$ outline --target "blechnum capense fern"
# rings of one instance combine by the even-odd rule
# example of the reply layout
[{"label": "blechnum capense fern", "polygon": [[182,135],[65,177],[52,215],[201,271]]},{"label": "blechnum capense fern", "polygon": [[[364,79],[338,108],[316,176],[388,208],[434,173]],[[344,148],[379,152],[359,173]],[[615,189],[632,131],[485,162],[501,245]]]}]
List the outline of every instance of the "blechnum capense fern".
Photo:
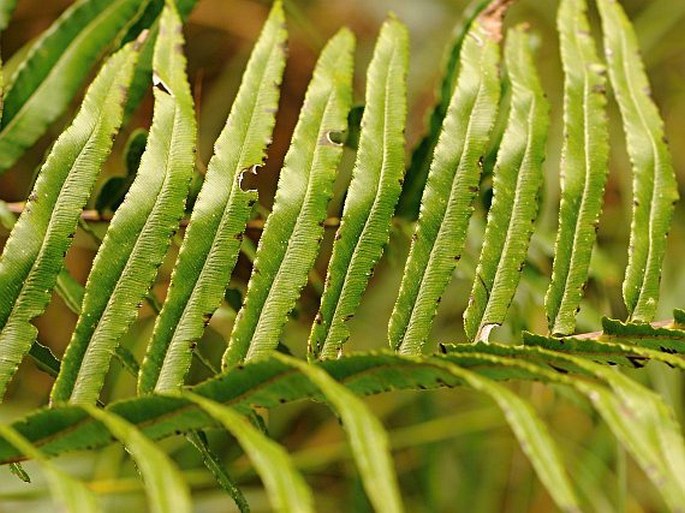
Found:
[{"label": "blechnum capense fern", "polygon": [[[182,433],[201,452],[204,462],[241,511],[249,511],[245,497],[210,449],[203,430],[219,427],[233,435],[252,462],[276,511],[314,511],[313,492],[287,452],[257,427],[255,409],[301,399],[324,399],[343,422],[368,500],[377,512],[404,510],[384,428],[359,397],[390,390],[465,386],[489,395],[496,402],[553,501],[564,512],[584,511],[589,504],[580,496],[554,439],[533,406],[500,381],[516,379],[557,385],[586,398],[654,485],[672,512],[685,506],[685,444],[673,411],[657,395],[610,366],[642,367],[651,359],[679,369],[685,368],[685,313],[676,310],[675,321],[653,325],[668,231],[678,191],[661,120],[650,95],[633,28],[616,0],[598,0],[605,58],[599,56],[588,24],[586,0],[561,0],[557,17],[564,77],[564,141],[561,155],[545,155],[550,108],[536,70],[529,29],[502,25],[510,0],[475,1],[453,46],[429,132],[405,168],[409,32],[394,15],[382,25],[368,70],[358,144],[350,141],[355,36],[343,28],[321,50],[281,172],[273,208],[263,227],[242,306],[238,310],[221,363],[207,362],[196,346],[216,309],[221,305],[259,196],[246,182],[264,164],[274,128],[286,58],[287,34],[283,4],[276,0],[251,55],[224,128],[219,136],[184,233],[165,300],[159,308],[142,362],[120,344],[147,300],[155,306],[150,290],[181,221],[194,169],[195,113],[183,52],[182,17],[195,2],[142,2],[83,0],[63,15],[49,34],[39,39],[8,82],[0,148],[10,148],[0,164],[6,170],[65,108],[83,78],[68,75],[69,87],[53,102],[38,85],[55,79],[48,70],[71,69],[85,75],[108,38],[124,42],[99,70],[72,122],[54,144],[16,221],[8,205],[0,202],[0,218],[11,231],[0,259],[0,390],[3,394],[27,354],[55,378],[49,406],[0,429],[0,462],[16,465],[28,458],[41,464],[56,500],[70,511],[98,511],[92,490],[54,465],[49,458],[72,450],[101,448],[115,438],[126,446],[144,479],[152,511],[191,511],[189,486],[178,466],[154,441]],[[607,88],[610,84],[619,107],[633,170],[633,209],[623,294],[629,317],[626,322],[604,319],[602,332],[575,336],[575,320],[586,282],[602,206],[608,162]],[[551,279],[545,301],[550,333],[524,333],[522,346],[489,343],[491,330],[505,321],[514,297],[536,225],[545,157],[560,161],[561,203]],[[84,287],[70,276],[63,262],[114,138],[150,82],[154,92],[154,114],[148,136],[138,134],[129,147],[131,178],[118,182],[123,188]],[[390,239],[393,219],[415,219],[409,252],[388,327],[388,351],[345,352],[345,343],[356,334],[349,324]],[[492,202],[463,324],[469,344],[444,345],[433,355],[430,334],[439,303],[462,257],[488,148],[495,146]],[[319,253],[336,175],[346,145],[357,153],[320,300],[307,345],[309,363],[283,353],[278,343]],[[45,311],[54,289],[79,318],[61,361],[35,339],[41,335],[31,322]],[[98,400],[114,357],[137,379],[137,396],[102,405]],[[216,376],[192,387],[184,387],[193,356],[201,358]],[[504,120],[502,134],[495,129],[498,115]]]}]

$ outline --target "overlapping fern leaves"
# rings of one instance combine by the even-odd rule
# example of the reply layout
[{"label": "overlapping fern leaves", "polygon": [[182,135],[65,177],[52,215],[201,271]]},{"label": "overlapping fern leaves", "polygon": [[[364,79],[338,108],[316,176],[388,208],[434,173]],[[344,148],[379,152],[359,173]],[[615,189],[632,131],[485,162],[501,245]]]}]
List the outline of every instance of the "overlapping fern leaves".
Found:
[{"label": "overlapping fern leaves", "polygon": [[[285,59],[285,18],[281,1],[276,1],[250,59],[230,115],[217,143],[174,268],[171,284],[141,366],[119,344],[146,297],[183,214],[194,159],[195,133],[194,108],[186,78],[181,19],[174,3],[147,2],[81,0],[73,9],[82,9],[89,28],[73,35],[73,12],[67,13],[20,66],[6,95],[8,110],[0,128],[0,168],[5,169],[34,141],[79,86],[76,77],[50,111],[34,113],[61,68],[81,77],[89,63],[122,28],[152,26],[153,37],[129,43],[109,58],[87,92],[80,112],[56,143],[16,224],[0,258],[0,395],[27,352],[57,374],[50,406],[0,429],[0,464],[36,459],[48,475],[56,500],[70,511],[98,511],[88,488],[56,468],[48,458],[76,449],[96,449],[119,439],[137,461],[154,511],[190,511],[190,497],[181,472],[154,440],[220,426],[231,433],[254,463],[276,511],[314,511],[313,493],[285,450],[250,423],[252,409],[303,399],[324,399],[343,421],[366,494],[377,512],[404,511],[384,428],[359,397],[391,390],[466,386],[493,398],[554,501],[566,513],[584,509],[555,442],[533,407],[501,381],[518,380],[555,384],[585,396],[674,511],[685,511],[685,444],[674,414],[657,394],[611,368],[611,364],[641,367],[651,361],[685,369],[685,315],[677,311],[674,324],[651,326],[658,296],[660,268],[677,189],[658,111],[649,96],[632,29],[617,1],[598,0],[610,79],[622,113],[634,170],[635,200],[624,295],[631,322],[605,320],[602,333],[574,336],[575,316],[587,278],[606,177],[606,72],[588,29],[585,0],[562,0],[558,16],[565,76],[562,198],[553,273],[546,301],[550,334],[525,334],[523,345],[488,344],[490,329],[503,323],[516,291],[537,216],[549,110],[535,68],[530,40],[524,28],[509,29],[504,46],[505,79],[511,84],[507,123],[494,168],[494,197],[464,323],[469,344],[441,345],[441,354],[424,355],[439,301],[460,259],[480,180],[481,167],[501,100],[500,51],[507,0],[480,1],[455,47],[447,90],[432,117],[432,138],[423,143],[416,161],[429,161],[425,189],[405,188],[400,205],[410,219],[412,204],[421,204],[400,289],[388,329],[389,351],[343,355],[344,342],[355,333],[348,327],[387,241],[403,182],[409,34],[394,16],[383,25],[367,75],[366,103],[356,161],[329,267],[320,309],[310,329],[310,363],[275,351],[317,255],[351,106],[354,36],[344,28],[328,42],[317,63],[280,177],[274,208],[264,226],[246,295],[229,338],[221,374],[188,389],[182,389],[198,339],[224,296],[258,192],[244,189],[245,173],[258,172],[271,139]],[[133,79],[141,44],[151,51],[155,113],[135,181],[111,221],[84,290],[62,268],[81,211],[125,115],[126,93]],[[44,311],[55,288],[81,316],[61,363],[33,345],[37,333],[32,321]],[[112,356],[119,354],[137,374],[139,396],[96,407]],[[78,45],[99,23],[109,27],[86,48]]]}]

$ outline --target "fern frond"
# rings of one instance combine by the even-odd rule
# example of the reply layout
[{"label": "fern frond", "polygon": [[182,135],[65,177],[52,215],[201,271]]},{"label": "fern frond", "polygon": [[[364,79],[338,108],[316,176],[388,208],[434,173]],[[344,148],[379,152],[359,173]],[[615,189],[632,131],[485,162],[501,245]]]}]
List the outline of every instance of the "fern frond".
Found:
[{"label": "fern frond", "polygon": [[400,292],[391,316],[388,334],[390,346],[404,354],[419,354],[427,340],[440,299],[461,256],[469,220],[473,211],[472,202],[478,189],[480,174],[480,166],[494,121],[500,94],[499,67],[499,42],[501,38],[501,20],[508,2],[495,0],[473,23],[461,50],[461,67],[458,80],[435,152],[421,204],[421,211],[404,271]]},{"label": "fern frond", "polygon": [[185,392],[182,396],[195,404],[218,421],[227,431],[233,435],[252,461],[263,482],[271,503],[275,511],[304,513],[313,512],[313,499],[311,490],[300,473],[296,469],[292,460],[284,448],[271,440],[254,427],[247,418],[228,407],[199,395]]},{"label": "fern frond", "polygon": [[148,291],[167,250],[172,234],[176,231],[183,212],[194,164],[194,150],[196,130],[192,98],[185,74],[185,59],[182,53],[183,40],[180,19],[172,7],[168,5],[162,15],[160,30],[155,49],[155,110],[147,146],[136,178],[124,201],[115,214],[94,261],[87,283],[81,314],[62,363],[62,368],[51,393],[51,400],[93,403],[98,397],[113,354],[120,340],[136,317],[138,308]]},{"label": "fern frond", "polygon": [[26,58],[7,82],[4,110],[0,127],[0,175],[13,165],[19,157],[43,135],[49,125],[63,113],[88,76],[94,65],[117,36],[137,17],[147,0],[101,0],[80,0],[66,10],[49,30],[45,32],[33,45]]},{"label": "fern frond", "polygon": [[549,107],[545,99],[533,61],[529,38],[523,28],[508,31],[505,53],[507,73],[512,86],[511,108],[507,125],[500,147],[494,172],[493,189],[494,195],[488,218],[483,244],[469,303],[464,315],[465,332],[470,340],[487,340],[491,328],[504,322],[507,311],[513,299],[524,263],[538,210],[538,196],[542,181],[542,165],[549,119]]},{"label": "fern frond", "polygon": [[124,419],[113,413],[85,403],[82,408],[88,415],[101,423],[118,440],[123,444],[133,457],[145,482],[150,510],[155,513],[190,513],[192,509],[190,494],[187,483],[180,471],[168,456],[139,430]]},{"label": "fern frond", "polygon": [[651,95],[649,83],[640,56],[635,32],[619,3],[615,1],[598,0],[604,37],[604,45],[612,87],[622,115],[628,151],[633,168],[633,209],[627,267],[623,287],[623,296],[631,321],[650,322],[654,317],[658,303],[662,261],[666,251],[667,239],[675,204],[679,197],[675,173],[665,138],[663,122]]},{"label": "fern frond", "polygon": [[[654,349],[649,346],[657,341],[649,338],[640,339],[640,344],[635,344],[634,340],[619,338],[603,333],[594,338],[588,337],[545,337],[529,333],[524,333],[523,340],[526,345],[536,346],[555,351],[564,352],[595,361],[600,361],[612,366],[619,365],[631,368],[642,368],[651,360],[663,363],[670,367],[685,370],[685,360],[682,356],[670,353],[676,349],[668,349],[671,343],[678,340],[664,337],[659,339],[664,345],[659,346],[663,349]],[[646,342],[643,346],[642,340]]]},{"label": "fern frond", "polygon": [[94,80],[87,93],[82,107],[67,130],[59,137],[41,170],[24,210],[15,225],[0,258],[0,346],[3,350],[0,366],[0,398],[4,393],[8,383],[36,336],[37,330],[30,322],[42,313],[49,302],[66,253],[70,246],[80,213],[86,202],[103,163],[111,151],[113,140],[120,126],[127,89],[137,58],[137,43],[131,43],[112,57]]},{"label": "fern frond", "polygon": [[323,227],[337,169],[342,153],[342,145],[333,139],[345,131],[352,98],[351,84],[353,69],[354,36],[349,30],[343,29],[331,39],[322,52],[315,69],[280,177],[273,210],[267,220],[261,237],[243,306],[237,316],[229,344],[223,359],[224,367],[265,354],[276,348],[280,334],[314,263],[323,233]]},{"label": "fern frond", "polygon": [[251,172],[263,163],[266,157],[265,150],[271,139],[279,97],[279,88],[285,64],[286,32],[284,26],[285,20],[281,2],[276,2],[250,59],[230,115],[215,147],[215,154],[209,163],[203,186],[197,199],[172,277],[166,300],[156,323],[139,379],[139,393],[172,389],[181,385],[190,365],[193,345],[202,335],[204,328],[220,303],[237,259],[245,227],[253,205],[257,200],[257,190],[244,191],[241,185],[242,174]]},{"label": "fern frond", "polygon": [[560,6],[557,19],[564,73],[564,137],[561,166],[561,202],[551,282],[545,297],[545,305],[550,332],[559,335],[574,333],[576,313],[583,295],[602,205],[608,165],[608,122],[606,114],[606,70],[599,60],[591,34],[586,14],[587,5],[585,0],[564,0]]},{"label": "fern frond", "polygon": [[406,79],[408,64],[408,34],[406,29],[397,19],[389,19],[382,27],[368,71],[365,107],[361,123],[361,132],[357,156],[346,198],[341,223],[336,236],[320,309],[312,328],[308,344],[310,353],[315,357],[336,358],[350,334],[347,323],[355,314],[374,268],[382,254],[384,245],[388,243],[391,218],[400,193],[404,168],[404,128],[406,120]]},{"label": "fern frond", "polygon": [[411,155],[411,159],[407,169],[404,183],[397,207],[397,215],[406,219],[413,221],[417,219],[419,212],[422,193],[424,189],[434,152],[448,108],[454,92],[460,68],[460,59],[463,43],[474,19],[490,4],[492,0],[472,0],[464,11],[460,20],[454,30],[451,42],[446,55],[442,79],[436,92],[437,100],[428,118],[427,133],[416,146]]}]

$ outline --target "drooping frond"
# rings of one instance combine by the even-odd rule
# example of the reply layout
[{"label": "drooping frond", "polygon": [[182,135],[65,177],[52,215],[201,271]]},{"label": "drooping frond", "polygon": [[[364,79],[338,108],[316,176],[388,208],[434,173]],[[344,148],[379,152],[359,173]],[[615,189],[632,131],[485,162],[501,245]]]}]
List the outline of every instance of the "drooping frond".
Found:
[{"label": "drooping frond", "polygon": [[404,354],[419,354],[427,340],[440,299],[461,256],[468,225],[473,209],[472,202],[479,188],[480,166],[494,121],[500,94],[499,67],[499,42],[501,38],[501,20],[508,2],[496,0],[474,21],[462,47],[460,73],[435,151],[423,196],[418,224],[415,230],[398,297],[391,317],[388,334],[390,346]]},{"label": "drooping frond", "polygon": [[404,170],[404,127],[406,119],[406,78],[408,63],[408,34],[406,28],[394,18],[385,22],[381,30],[373,57],[368,70],[365,107],[361,124],[361,132],[357,157],[346,199],[340,227],[336,236],[320,309],[312,328],[309,340],[309,350],[314,357],[335,358],[342,350],[342,346],[349,336],[348,322],[356,312],[369,279],[388,241],[391,219],[400,192]]},{"label": "drooping frond", "polygon": [[17,159],[44,134],[50,124],[64,112],[97,61],[112,42],[139,13],[146,0],[79,0],[64,12],[51,28],[34,43],[26,58],[7,82],[4,111],[0,125],[0,174],[12,166]]},{"label": "drooping frond", "polygon": [[[574,494],[560,465],[556,448],[529,406],[493,380],[532,380],[569,387],[590,400],[615,434],[659,488],[670,505],[678,504],[684,490],[675,471],[682,463],[682,439],[672,413],[655,394],[611,369],[577,356],[535,347],[505,346],[494,344],[463,344],[444,347],[447,355],[417,359],[384,353],[368,354],[360,353],[311,365],[299,362],[277,355],[234,368],[214,379],[193,387],[192,392],[247,414],[254,405],[266,407],[304,398],[327,398],[337,410],[346,399],[343,395],[331,401],[331,393],[338,394],[329,388],[320,388],[322,376],[312,381],[311,374],[325,371],[356,395],[367,395],[389,390],[463,386],[471,387],[493,397],[500,406],[515,433],[558,504],[566,511],[576,511]],[[110,443],[109,433],[105,426],[89,421],[78,407],[64,406],[38,412],[24,420],[17,422],[12,426],[48,456],[85,447],[97,447]],[[213,419],[181,398],[165,396],[146,396],[112,404],[107,410],[140,427],[141,432],[154,439],[213,425]],[[22,459],[22,452],[0,440],[0,463]],[[627,413],[633,419],[629,430],[621,418]]]},{"label": "drooping frond", "polygon": [[238,93],[225,127],[215,144],[215,154],[209,163],[203,186],[195,205],[173,274],[166,300],[156,323],[139,379],[139,393],[172,389],[181,385],[190,365],[193,345],[201,336],[208,321],[220,303],[237,259],[244,230],[253,205],[257,200],[257,190],[242,190],[242,174],[255,171],[265,160],[265,151],[271,139],[279,97],[279,88],[285,63],[286,32],[284,28],[284,15],[281,3],[276,2],[248,64]]},{"label": "drooping frond", "polygon": [[194,150],[196,130],[192,98],[185,74],[185,59],[182,53],[183,40],[180,20],[173,7],[167,6],[163,14],[155,50],[154,75],[155,110],[147,146],[136,178],[124,201],[115,214],[93,264],[88,280],[80,317],[65,355],[60,373],[51,393],[52,400],[92,403],[98,398],[113,353],[132,322],[157,273],[157,269],[165,256],[172,234],[176,231],[183,212],[194,163]]},{"label": "drooping frond", "polygon": [[238,314],[224,358],[224,366],[230,366],[244,359],[249,359],[266,354],[276,348],[281,331],[307,280],[308,273],[313,265],[323,233],[323,227],[337,169],[342,153],[342,145],[335,140],[347,128],[347,117],[351,104],[352,56],[355,40],[350,30],[342,29],[326,46],[319,57],[281,173],[273,209],[266,222],[259,244],[243,306]]},{"label": "drooping frond", "polygon": [[37,330],[30,322],[42,313],[48,304],[67,251],[70,247],[80,213],[86,203],[102,165],[110,152],[114,138],[120,126],[127,89],[137,58],[137,43],[131,43],[112,57],[100,72],[88,90],[81,109],[68,129],[59,137],[41,170],[22,214],[13,229],[0,258],[0,346],[2,350],[0,361],[0,398],[4,393],[8,383],[36,336]]},{"label": "drooping frond", "polygon": [[538,196],[542,181],[542,165],[548,125],[549,111],[533,62],[529,39],[524,30],[520,28],[508,32],[505,53],[507,73],[512,86],[511,106],[508,123],[499,149],[493,184],[494,197],[489,213],[483,244],[469,303],[464,315],[465,331],[470,340],[487,340],[491,327],[503,323],[517,287],[526,256],[538,211]]},{"label": "drooping frond", "polygon": [[663,123],[656,106],[650,95],[650,87],[640,56],[635,32],[619,3],[614,0],[597,0],[603,27],[605,54],[608,62],[611,84],[622,115],[628,151],[633,168],[633,206],[627,268],[623,285],[623,296],[631,321],[650,322],[656,313],[659,292],[662,262],[666,251],[667,239],[675,204],[679,195],[671,157],[665,138]]},{"label": "drooping frond", "polygon": [[562,335],[573,333],[575,329],[575,317],[583,294],[603,202],[604,187],[606,182],[609,152],[606,107],[606,70],[599,60],[591,34],[586,13],[587,9],[586,0],[563,0],[557,17],[564,77],[564,139],[562,151],[561,172],[562,191],[551,283],[544,299],[550,332]]}]

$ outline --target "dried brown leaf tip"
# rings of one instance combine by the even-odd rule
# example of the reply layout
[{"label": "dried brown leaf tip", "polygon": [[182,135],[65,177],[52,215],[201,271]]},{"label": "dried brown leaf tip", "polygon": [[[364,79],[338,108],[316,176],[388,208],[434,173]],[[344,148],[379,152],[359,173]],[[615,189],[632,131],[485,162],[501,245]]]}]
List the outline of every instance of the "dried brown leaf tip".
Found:
[{"label": "dried brown leaf tip", "polygon": [[502,40],[503,34],[503,18],[511,4],[513,4],[515,0],[494,0],[489,5],[478,17],[478,21],[490,39],[498,43]]}]

